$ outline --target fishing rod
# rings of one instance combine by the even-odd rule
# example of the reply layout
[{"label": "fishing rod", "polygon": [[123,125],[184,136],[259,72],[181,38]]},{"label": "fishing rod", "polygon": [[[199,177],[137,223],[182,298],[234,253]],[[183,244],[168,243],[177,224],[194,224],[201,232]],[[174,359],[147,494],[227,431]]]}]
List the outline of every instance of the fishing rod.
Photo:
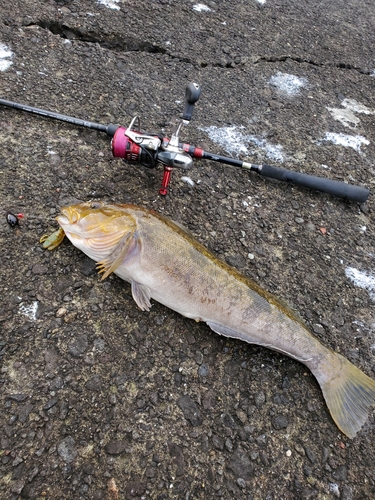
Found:
[{"label": "fishing rod", "polygon": [[190,123],[195,105],[201,95],[201,87],[195,83],[189,83],[186,88],[185,97],[185,107],[181,119],[177,121],[170,139],[157,134],[142,132],[140,126],[140,118],[135,116],[128,127],[110,123],[106,125],[85,120],[6,100],[0,99],[1,105],[99,131],[104,132],[111,138],[112,153],[114,157],[123,159],[130,164],[135,163],[151,168],[161,165],[165,168],[159,193],[164,196],[167,194],[172,171],[176,168],[187,170],[193,166],[193,158],[204,159],[256,172],[263,177],[271,178],[323,192],[363,204],[369,196],[369,190],[363,187],[350,184],[340,181],[323,178],[265,164],[255,164],[229,157],[214,154],[192,145],[180,142],[179,136],[182,128]]}]

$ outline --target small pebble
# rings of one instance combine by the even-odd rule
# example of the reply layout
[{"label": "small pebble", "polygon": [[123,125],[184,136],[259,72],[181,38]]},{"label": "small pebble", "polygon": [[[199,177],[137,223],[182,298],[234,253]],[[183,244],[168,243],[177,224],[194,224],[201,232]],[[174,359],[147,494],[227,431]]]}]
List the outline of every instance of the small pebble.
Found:
[{"label": "small pebble", "polygon": [[238,486],[243,489],[244,488],[246,487],[246,481],[242,478],[238,478],[237,481]]},{"label": "small pebble", "polygon": [[67,309],[63,307],[61,307],[61,309],[60,307],[56,313],[56,317],[60,318],[60,317],[64,316],[67,312]]},{"label": "small pebble", "polygon": [[329,491],[335,495],[336,497],[340,498],[341,495],[339,489],[338,484],[334,483],[330,483],[329,486]]},{"label": "small pebble", "polygon": [[190,177],[186,176],[182,176],[181,179],[184,182],[190,185],[190,186],[194,186],[195,183],[194,182]]},{"label": "small pebble", "polygon": [[75,441],[73,437],[71,436],[67,436],[58,444],[57,449],[59,456],[67,463],[72,463],[75,459],[77,457],[77,453],[75,445]]}]

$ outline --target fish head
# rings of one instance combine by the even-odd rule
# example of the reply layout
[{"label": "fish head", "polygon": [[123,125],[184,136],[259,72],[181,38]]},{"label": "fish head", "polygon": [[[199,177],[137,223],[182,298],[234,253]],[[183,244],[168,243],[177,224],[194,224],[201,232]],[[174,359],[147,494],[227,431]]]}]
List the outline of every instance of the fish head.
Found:
[{"label": "fish head", "polygon": [[102,260],[113,251],[114,248],[121,239],[128,234],[136,231],[136,221],[131,206],[111,204],[99,201],[91,201],[69,206],[66,206],[61,209],[61,214],[56,218],[59,224],[73,245],[82,251],[91,258],[96,261]]}]

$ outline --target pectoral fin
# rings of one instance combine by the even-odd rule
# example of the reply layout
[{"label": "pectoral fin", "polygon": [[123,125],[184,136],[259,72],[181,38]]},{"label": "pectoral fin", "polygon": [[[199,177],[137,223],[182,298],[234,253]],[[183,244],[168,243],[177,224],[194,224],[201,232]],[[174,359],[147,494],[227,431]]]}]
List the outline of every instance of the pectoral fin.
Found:
[{"label": "pectoral fin", "polygon": [[134,258],[140,255],[141,247],[141,241],[136,232],[134,233],[129,233],[122,238],[111,253],[104,259],[98,262],[97,267],[99,273],[103,273],[102,280],[109,276],[113,272],[121,265],[128,263]]},{"label": "pectoral fin", "polygon": [[151,307],[150,298],[151,298],[150,293],[150,289],[146,286],[139,283],[133,280],[131,282],[131,289],[133,298],[137,304],[140,309],[144,311],[149,311]]}]

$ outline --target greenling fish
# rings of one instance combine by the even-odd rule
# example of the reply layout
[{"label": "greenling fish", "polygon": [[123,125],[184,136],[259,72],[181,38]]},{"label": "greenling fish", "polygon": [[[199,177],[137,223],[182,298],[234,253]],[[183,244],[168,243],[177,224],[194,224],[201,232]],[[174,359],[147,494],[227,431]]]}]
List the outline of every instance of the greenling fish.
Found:
[{"label": "greenling fish", "polygon": [[57,221],[73,245],[97,262],[104,279],[113,272],[130,284],[134,300],[142,310],[149,311],[152,298],[186,317],[205,322],[216,333],[268,348],[288,356],[306,365],[317,379],[333,419],[341,431],[352,439],[365,422],[375,402],[375,382],[341,355],[322,345],[309,331],[307,327],[295,313],[275,297],[213,255],[177,224],[157,213],[137,206],[108,204],[94,201],[63,208]]}]

